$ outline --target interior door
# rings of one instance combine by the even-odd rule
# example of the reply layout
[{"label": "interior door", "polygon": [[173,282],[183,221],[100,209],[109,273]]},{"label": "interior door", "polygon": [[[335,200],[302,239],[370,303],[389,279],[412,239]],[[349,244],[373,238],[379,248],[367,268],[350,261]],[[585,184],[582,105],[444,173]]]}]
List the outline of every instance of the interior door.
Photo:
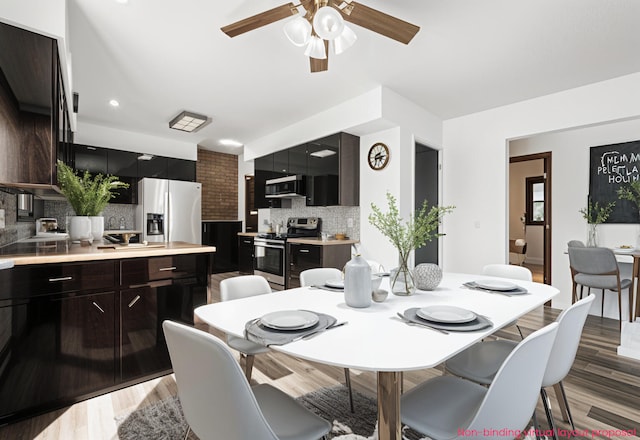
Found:
[{"label": "interior door", "polygon": [[[438,151],[422,144],[416,143],[415,148],[415,209],[419,209],[422,205],[425,199],[430,207],[434,206],[439,203],[438,166]],[[438,240],[434,239],[415,251],[415,264],[426,263],[438,264]]]}]

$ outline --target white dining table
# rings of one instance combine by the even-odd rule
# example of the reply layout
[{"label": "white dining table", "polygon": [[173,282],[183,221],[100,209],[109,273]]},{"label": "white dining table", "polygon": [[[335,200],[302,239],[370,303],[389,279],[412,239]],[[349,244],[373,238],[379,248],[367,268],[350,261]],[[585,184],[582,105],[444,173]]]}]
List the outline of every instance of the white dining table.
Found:
[{"label": "white dining table", "polygon": [[[236,300],[205,305],[197,308],[194,313],[205,323],[228,334],[243,337],[246,322],[271,312],[287,310],[306,310],[328,314],[336,318],[337,322],[348,321],[347,325],[328,330],[308,340],[300,340],[278,346],[272,344],[271,349],[299,358],[339,367],[377,372],[378,434],[380,440],[398,440],[402,439],[400,412],[401,372],[434,367],[511,322],[542,305],[559,293],[558,289],[544,284],[514,280],[509,280],[528,290],[529,294],[510,296],[466,288],[462,284],[469,281],[492,279],[488,276],[445,273],[440,285],[433,291],[418,291],[410,296],[396,296],[391,294],[381,303],[372,302],[368,308],[352,308],[346,305],[343,293],[308,287],[298,288]],[[494,323],[491,328],[470,332],[452,332],[444,334],[425,328],[405,324],[396,314],[412,307],[424,307],[433,305],[448,305],[460,307],[485,316]],[[380,287],[388,289],[388,279]]]}]

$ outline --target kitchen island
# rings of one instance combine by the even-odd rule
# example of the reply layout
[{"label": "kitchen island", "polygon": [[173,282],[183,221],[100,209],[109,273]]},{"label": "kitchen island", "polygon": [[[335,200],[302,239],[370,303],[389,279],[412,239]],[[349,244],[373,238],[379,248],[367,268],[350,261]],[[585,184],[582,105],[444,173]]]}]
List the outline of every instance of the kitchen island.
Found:
[{"label": "kitchen island", "polygon": [[134,246],[83,246],[63,240],[55,242],[11,244],[0,249],[0,258],[13,260],[14,267],[0,271],[0,424],[10,422],[69,405],[78,401],[172,372],[161,324],[164,319],[193,324],[193,309],[208,302],[214,247],[179,242]]}]

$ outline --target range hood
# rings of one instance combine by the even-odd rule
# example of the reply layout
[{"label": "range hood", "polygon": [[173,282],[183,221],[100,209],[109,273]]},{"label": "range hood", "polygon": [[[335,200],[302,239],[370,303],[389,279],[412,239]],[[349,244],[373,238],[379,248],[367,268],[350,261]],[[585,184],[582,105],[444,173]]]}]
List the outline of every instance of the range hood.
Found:
[{"label": "range hood", "polygon": [[16,183],[6,183],[0,182],[0,190],[12,194],[33,194],[34,198],[45,200],[54,200],[63,201],[67,199],[61,193],[57,185],[38,184]]}]

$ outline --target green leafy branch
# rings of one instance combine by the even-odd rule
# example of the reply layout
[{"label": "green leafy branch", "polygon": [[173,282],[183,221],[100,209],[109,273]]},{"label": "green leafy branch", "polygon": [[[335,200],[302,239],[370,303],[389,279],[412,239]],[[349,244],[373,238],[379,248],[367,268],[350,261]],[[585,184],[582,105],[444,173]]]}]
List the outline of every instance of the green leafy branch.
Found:
[{"label": "green leafy branch", "polygon": [[70,167],[58,160],[57,165],[57,170],[58,184],[62,193],[68,200],[77,215],[97,216],[101,213],[111,199],[118,194],[115,190],[119,188],[128,188],[129,184],[119,181],[118,176],[97,174],[94,178],[87,170],[80,176]]},{"label": "green leafy branch", "polygon": [[386,196],[388,203],[388,210],[385,214],[373,202],[371,206],[372,212],[368,217],[369,223],[381,232],[399,251],[401,261],[405,261],[411,251],[423,246],[434,238],[443,235],[437,231],[444,215],[453,211],[456,206],[434,206],[429,209],[425,200],[420,209],[416,211],[414,215],[410,215],[408,220],[404,221],[400,216],[395,197],[387,192]]},{"label": "green leafy branch", "polygon": [[587,207],[579,210],[583,217],[589,224],[599,224],[605,222],[608,218],[612,211],[614,207],[616,202],[614,201],[602,206],[600,206],[598,202],[593,203],[592,201],[589,201]]}]

